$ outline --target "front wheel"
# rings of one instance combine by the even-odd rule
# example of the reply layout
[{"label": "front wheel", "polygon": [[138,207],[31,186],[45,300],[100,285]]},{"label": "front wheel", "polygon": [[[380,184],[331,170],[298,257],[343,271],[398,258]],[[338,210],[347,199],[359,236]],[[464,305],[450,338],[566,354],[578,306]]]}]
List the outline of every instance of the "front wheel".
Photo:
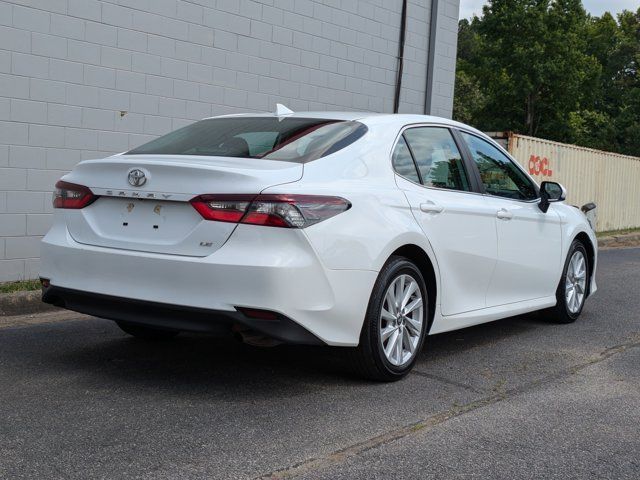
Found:
[{"label": "front wheel", "polygon": [[556,292],[557,303],[556,306],[548,310],[552,322],[565,324],[574,322],[578,318],[582,311],[587,296],[590,267],[586,250],[583,244],[576,239],[572,244],[569,250],[561,279]]},{"label": "front wheel", "polygon": [[416,265],[404,257],[394,256],[385,265],[381,271],[375,284],[369,303],[358,347],[352,350],[353,364],[360,374],[367,378],[380,381],[395,381],[406,375],[413,367],[424,343],[426,335],[428,312],[427,291],[423,277]]}]

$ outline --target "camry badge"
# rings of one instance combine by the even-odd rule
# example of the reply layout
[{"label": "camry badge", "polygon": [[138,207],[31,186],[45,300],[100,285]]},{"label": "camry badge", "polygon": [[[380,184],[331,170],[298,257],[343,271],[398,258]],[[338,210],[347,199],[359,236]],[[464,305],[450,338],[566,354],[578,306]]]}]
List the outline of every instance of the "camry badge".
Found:
[{"label": "camry badge", "polygon": [[145,174],[142,170],[138,169],[132,169],[128,174],[128,183],[135,187],[141,187],[146,183],[147,179]]}]

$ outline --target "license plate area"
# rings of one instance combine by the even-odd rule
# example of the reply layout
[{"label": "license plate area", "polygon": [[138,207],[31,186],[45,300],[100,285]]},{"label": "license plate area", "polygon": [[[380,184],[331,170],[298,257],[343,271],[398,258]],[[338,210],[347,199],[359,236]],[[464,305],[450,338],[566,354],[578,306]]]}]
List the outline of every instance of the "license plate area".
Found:
[{"label": "license plate area", "polygon": [[164,245],[175,244],[185,239],[201,220],[199,215],[188,202],[181,202],[101,197],[87,212],[87,218],[94,231],[102,238],[126,242],[140,243],[156,245]]},{"label": "license plate area", "polygon": [[153,230],[158,232],[162,229],[164,231],[165,227],[170,228],[172,219],[175,221],[177,215],[180,215],[180,209],[184,215],[183,205],[179,205],[174,202],[164,202],[144,200],[132,200],[122,203],[120,215],[120,222],[123,232],[132,230],[141,232]]},{"label": "license plate area", "polygon": [[189,202],[102,197],[82,210],[66,210],[65,216],[69,233],[75,241],[83,244],[137,251],[202,257],[212,254],[229,238],[236,225],[232,223],[209,221],[205,221]]}]

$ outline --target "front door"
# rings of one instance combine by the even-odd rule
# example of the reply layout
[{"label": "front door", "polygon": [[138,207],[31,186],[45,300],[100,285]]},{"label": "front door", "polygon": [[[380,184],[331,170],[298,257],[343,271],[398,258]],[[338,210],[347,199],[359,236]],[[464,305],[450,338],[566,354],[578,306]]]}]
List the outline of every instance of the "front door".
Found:
[{"label": "front door", "polygon": [[486,195],[485,199],[494,216],[498,240],[497,264],[487,292],[487,306],[490,307],[551,296],[555,294],[562,266],[561,251],[561,229],[560,216],[551,208],[544,214],[538,207],[538,193],[534,183],[509,157],[485,140],[468,133],[461,132],[462,137],[466,143],[477,166]]}]

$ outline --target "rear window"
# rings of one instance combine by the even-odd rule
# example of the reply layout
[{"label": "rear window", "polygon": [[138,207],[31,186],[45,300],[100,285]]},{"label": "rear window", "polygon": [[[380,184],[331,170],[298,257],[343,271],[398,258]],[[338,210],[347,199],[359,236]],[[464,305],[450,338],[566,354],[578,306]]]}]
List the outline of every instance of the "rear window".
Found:
[{"label": "rear window", "polygon": [[322,119],[265,117],[226,117],[206,119],[187,126],[163,136],[130,151],[126,154],[190,155],[255,158],[303,163],[331,154],[351,144],[363,136],[368,128],[359,122]]}]

